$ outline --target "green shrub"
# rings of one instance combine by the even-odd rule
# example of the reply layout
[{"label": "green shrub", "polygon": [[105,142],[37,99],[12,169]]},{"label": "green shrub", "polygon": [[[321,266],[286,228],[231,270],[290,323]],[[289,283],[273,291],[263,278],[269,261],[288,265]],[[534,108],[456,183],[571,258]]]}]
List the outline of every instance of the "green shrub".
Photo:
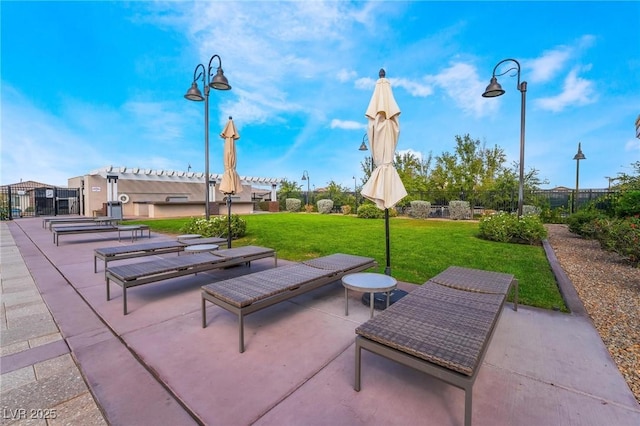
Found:
[{"label": "green shrub", "polygon": [[640,214],[640,190],[632,190],[621,193],[615,204],[615,208],[614,208],[616,216],[622,218],[629,217]]},{"label": "green shrub", "polygon": [[350,215],[351,213],[351,206],[349,205],[343,205],[341,208],[342,213],[345,215]]},{"label": "green shrub", "polygon": [[593,231],[594,238],[597,239],[601,247],[605,250],[614,252],[627,259],[636,266],[640,266],[640,215],[622,219],[618,218],[601,218],[593,220],[591,224]]},{"label": "green shrub", "polygon": [[526,205],[526,204],[522,206],[522,212],[523,216],[534,215],[539,215],[541,211],[541,209],[535,206],[531,205]]},{"label": "green shrub", "polygon": [[410,208],[408,214],[410,217],[419,218],[425,219],[429,217],[431,203],[426,201],[415,200],[410,202]]},{"label": "green shrub", "polygon": [[375,219],[384,218],[384,211],[379,209],[373,204],[369,203],[361,205],[358,209],[357,212],[358,217],[368,219]]},{"label": "green shrub", "polygon": [[[190,234],[199,234],[205,237],[218,237],[227,238],[229,226],[228,216],[218,216],[212,217],[207,221],[205,218],[191,218],[180,230],[181,233]],[[246,232],[246,221],[239,216],[232,214],[231,217],[231,233],[232,239],[236,239],[245,236]]]},{"label": "green shrub", "polygon": [[330,199],[322,199],[317,202],[317,209],[319,213],[324,214],[329,214],[333,208],[333,201]]},{"label": "green shrub", "polygon": [[456,220],[467,219],[471,218],[471,212],[469,202],[465,201],[458,200],[454,200],[449,202],[449,214],[451,219]]},{"label": "green shrub", "polygon": [[567,220],[569,231],[587,238],[595,238],[595,230],[593,227],[593,221],[596,219],[601,219],[606,218],[606,215],[594,209],[584,209],[578,211],[570,216],[569,216]]},{"label": "green shrub", "polygon": [[540,217],[543,223],[560,224],[565,223],[568,216],[569,216],[567,207],[561,207],[553,209],[549,208],[550,207],[546,207],[541,209],[540,213]]},{"label": "green shrub", "polygon": [[293,198],[287,198],[285,201],[285,205],[286,211],[291,212],[299,212],[301,209],[302,204],[301,200]]},{"label": "green shrub", "polygon": [[516,214],[510,214],[505,212],[501,212],[490,215],[486,215],[481,218],[479,222],[479,234],[481,238],[493,241],[520,243],[525,243],[533,245],[538,244],[547,236],[547,232],[539,216],[535,215],[528,215],[518,218]]},{"label": "green shrub", "polygon": [[[368,219],[376,219],[385,217],[385,210],[380,210],[375,204],[367,203],[359,206],[357,213],[358,217]],[[397,217],[399,212],[394,208],[388,209],[389,217]]]}]

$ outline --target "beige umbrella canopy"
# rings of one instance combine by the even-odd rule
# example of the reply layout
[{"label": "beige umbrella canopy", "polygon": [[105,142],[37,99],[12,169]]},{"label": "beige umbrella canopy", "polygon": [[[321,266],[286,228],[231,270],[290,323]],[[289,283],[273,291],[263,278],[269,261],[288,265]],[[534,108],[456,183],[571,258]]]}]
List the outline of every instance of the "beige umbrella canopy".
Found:
[{"label": "beige umbrella canopy", "polygon": [[385,71],[381,69],[379,75],[380,77],[376,83],[375,89],[365,114],[368,119],[367,133],[371,148],[373,160],[376,166],[369,179],[363,187],[361,192],[363,196],[373,201],[381,209],[393,208],[407,193],[393,163],[400,130],[399,123],[399,116],[401,112],[394,98],[389,80],[385,79]]},{"label": "beige umbrella canopy", "polygon": [[381,69],[374,91],[365,115],[368,119],[367,132],[370,143],[373,159],[376,166],[370,177],[361,190],[361,194],[375,203],[378,208],[385,210],[386,252],[386,266],[385,271],[386,275],[391,275],[390,258],[389,215],[388,209],[393,207],[408,194],[393,164],[394,157],[400,131],[399,121],[400,109],[394,98],[389,80],[385,79],[385,70]]},{"label": "beige umbrella canopy", "polygon": [[236,170],[236,165],[237,161],[236,156],[235,140],[239,139],[240,136],[231,117],[230,117],[221,134],[221,136],[224,140],[224,171],[220,185],[220,192],[227,194],[237,194],[243,191],[239,175]]},{"label": "beige umbrella canopy", "polygon": [[224,171],[220,185],[220,191],[228,196],[226,201],[228,210],[227,219],[228,217],[228,225],[227,246],[231,249],[232,239],[231,197],[231,195],[241,193],[243,190],[240,178],[236,170],[236,165],[237,161],[236,156],[235,140],[239,139],[240,137],[231,116],[220,135],[224,140]]}]

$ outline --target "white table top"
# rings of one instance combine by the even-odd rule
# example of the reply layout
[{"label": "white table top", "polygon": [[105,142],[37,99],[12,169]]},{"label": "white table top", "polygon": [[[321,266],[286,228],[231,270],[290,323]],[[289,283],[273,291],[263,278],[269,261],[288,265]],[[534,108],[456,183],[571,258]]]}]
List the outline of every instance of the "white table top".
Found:
[{"label": "white table top", "polygon": [[219,246],[215,244],[196,244],[194,245],[188,246],[184,248],[185,253],[186,252],[202,252],[218,250]]},{"label": "white table top", "polygon": [[357,273],[345,275],[342,279],[343,285],[349,289],[364,292],[380,292],[389,291],[397,287],[397,280],[390,276],[383,274],[362,272],[364,273]]}]

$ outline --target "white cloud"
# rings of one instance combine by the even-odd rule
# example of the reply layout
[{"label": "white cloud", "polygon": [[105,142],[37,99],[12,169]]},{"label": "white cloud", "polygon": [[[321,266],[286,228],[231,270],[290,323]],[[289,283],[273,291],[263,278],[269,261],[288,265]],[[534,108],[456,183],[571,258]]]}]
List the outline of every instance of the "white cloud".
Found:
[{"label": "white cloud", "polygon": [[595,37],[591,35],[584,35],[571,46],[561,45],[549,50],[544,51],[541,57],[526,61],[527,75],[527,79],[533,82],[547,82],[554,78],[566,67],[569,60],[579,55],[581,51],[588,49],[594,44]]},{"label": "white cloud", "polygon": [[578,69],[572,69],[564,81],[563,90],[559,95],[535,100],[535,104],[542,109],[557,112],[561,111],[570,106],[580,106],[589,104],[595,102],[596,98],[593,82],[578,76]]},{"label": "white cloud", "polygon": [[347,82],[355,78],[357,74],[356,72],[352,70],[350,71],[345,69],[341,69],[338,73],[336,77],[337,77],[338,81],[343,82]]},{"label": "white cloud", "polygon": [[455,63],[436,75],[427,77],[444,90],[457,106],[465,112],[481,116],[485,114],[489,111],[497,108],[497,102],[489,102],[481,96],[485,89],[488,82],[484,82],[479,79],[476,68],[468,64],[462,63]]},{"label": "white cloud", "polygon": [[533,82],[545,82],[550,80],[558,74],[565,66],[571,55],[570,49],[566,47],[560,47],[553,50],[545,51],[541,57],[528,61],[527,62],[527,67],[530,68],[527,78]]},{"label": "white cloud", "polygon": [[640,153],[640,139],[629,139],[625,144],[624,148],[625,152],[636,152],[636,151]]},{"label": "white cloud", "polygon": [[335,128],[349,130],[366,130],[366,125],[360,122],[346,120],[332,119],[330,126],[331,128]]},{"label": "white cloud", "polygon": [[433,90],[432,86],[425,84],[423,84],[403,78],[390,78],[389,80],[392,86],[393,87],[402,88],[406,90],[410,95],[417,97],[426,97],[432,94]]}]

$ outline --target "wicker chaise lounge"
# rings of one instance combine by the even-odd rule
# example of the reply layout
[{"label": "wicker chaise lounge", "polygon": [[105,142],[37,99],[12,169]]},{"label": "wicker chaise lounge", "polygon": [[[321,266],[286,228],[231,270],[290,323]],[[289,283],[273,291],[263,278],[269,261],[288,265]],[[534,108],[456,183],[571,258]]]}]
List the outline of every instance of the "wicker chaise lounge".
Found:
[{"label": "wicker chaise lounge", "polygon": [[181,256],[175,256],[154,260],[117,266],[108,267],[105,273],[107,300],[110,300],[110,283],[113,282],[121,286],[123,290],[123,314],[127,315],[127,292],[128,288],[178,277],[244,264],[248,265],[251,261],[270,257],[274,257],[274,266],[277,266],[277,257],[274,249],[255,246],[244,246],[235,248],[219,250],[209,253],[203,253]]},{"label": "wicker chaise lounge", "polygon": [[143,236],[144,231],[147,231],[149,239],[151,236],[151,232],[148,225],[115,226],[113,225],[86,225],[84,226],[55,226],[52,228],[53,236],[53,241],[56,245],[59,245],[59,240],[60,236],[65,235],[81,234],[90,233],[94,234],[99,233],[118,232],[118,240],[120,240],[121,232],[131,232],[131,239],[134,240],[138,235]]},{"label": "wicker chaise lounge", "polygon": [[239,353],[244,352],[244,316],[283,301],[341,279],[345,274],[363,271],[377,265],[376,261],[372,258],[343,254],[335,254],[295,264],[288,265],[241,276],[209,284],[202,287],[202,325],[205,329],[207,325],[206,314],[206,300],[238,316],[239,326]]},{"label": "wicker chaise lounge", "polygon": [[179,241],[175,240],[171,240],[131,245],[100,248],[94,250],[94,273],[97,273],[97,260],[100,259],[104,261],[104,269],[106,270],[109,262],[125,259],[147,256],[164,254],[184,251],[186,246],[198,244],[208,244],[227,245],[227,239],[214,237],[208,238],[198,238]]},{"label": "wicker chaise lounge", "polygon": [[423,284],[386,310],[356,329],[355,383],[353,388],[359,392],[361,385],[361,351],[364,349],[423,372],[464,390],[465,394],[465,425],[470,426],[472,414],[472,388],[502,312],[510,286],[517,290],[517,281],[512,275],[453,267]]}]

